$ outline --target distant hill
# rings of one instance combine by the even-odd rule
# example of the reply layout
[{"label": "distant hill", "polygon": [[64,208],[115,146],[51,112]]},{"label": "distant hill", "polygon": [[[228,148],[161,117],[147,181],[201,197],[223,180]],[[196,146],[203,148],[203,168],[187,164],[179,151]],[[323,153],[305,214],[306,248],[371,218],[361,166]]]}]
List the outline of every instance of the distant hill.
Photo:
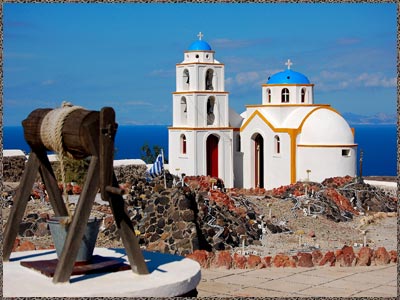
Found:
[{"label": "distant hill", "polygon": [[378,124],[376,125],[383,124],[397,124],[397,114],[392,114],[378,113],[374,115],[370,116],[356,114],[349,112],[341,114],[346,120],[348,123],[357,125],[362,124]]}]

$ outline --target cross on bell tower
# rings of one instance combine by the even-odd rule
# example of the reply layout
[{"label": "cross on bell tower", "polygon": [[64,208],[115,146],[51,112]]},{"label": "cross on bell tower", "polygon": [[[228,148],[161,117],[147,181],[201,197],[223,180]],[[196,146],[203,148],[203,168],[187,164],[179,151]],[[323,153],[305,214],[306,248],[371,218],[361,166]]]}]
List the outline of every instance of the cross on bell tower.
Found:
[{"label": "cross on bell tower", "polygon": [[202,39],[204,35],[204,34],[201,33],[203,32],[199,32],[199,34],[197,35],[200,41],[201,39],[202,41]]}]

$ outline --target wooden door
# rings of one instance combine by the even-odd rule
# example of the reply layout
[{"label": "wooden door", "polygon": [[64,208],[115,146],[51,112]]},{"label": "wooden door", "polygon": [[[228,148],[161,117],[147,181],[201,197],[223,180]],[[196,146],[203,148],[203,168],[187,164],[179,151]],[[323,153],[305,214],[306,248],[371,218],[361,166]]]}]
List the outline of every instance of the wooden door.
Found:
[{"label": "wooden door", "polygon": [[214,135],[210,135],[207,139],[207,146],[206,144],[207,152],[207,175],[214,177],[218,177],[218,145],[219,139],[218,137]]}]

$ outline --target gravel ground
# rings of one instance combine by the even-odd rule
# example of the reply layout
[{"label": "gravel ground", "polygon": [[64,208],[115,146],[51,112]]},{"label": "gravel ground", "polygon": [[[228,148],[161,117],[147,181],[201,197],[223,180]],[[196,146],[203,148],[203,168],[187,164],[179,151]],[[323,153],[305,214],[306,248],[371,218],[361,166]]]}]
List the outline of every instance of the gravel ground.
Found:
[{"label": "gravel ground", "polygon": [[[366,242],[371,248],[384,247],[388,250],[397,250],[397,214],[391,213],[377,213],[375,219],[373,213],[370,214],[373,219],[370,224],[364,225],[365,216],[354,216],[352,221],[337,223],[322,216],[305,216],[302,211],[290,212],[293,205],[290,201],[286,201],[279,199],[269,199],[268,202],[262,199],[252,199],[264,212],[267,217],[271,209],[271,216],[276,219],[275,224],[286,219],[286,227],[290,229],[290,233],[279,233],[273,234],[267,233],[263,235],[262,246],[249,246],[245,245],[245,251],[255,251],[260,255],[265,255],[272,256],[278,253],[296,254],[300,251],[310,251],[318,249],[324,252],[330,250],[341,249],[344,245],[353,246],[355,250],[359,249],[362,245],[364,241],[363,231],[366,231]],[[271,203],[269,207],[267,203]]]}]

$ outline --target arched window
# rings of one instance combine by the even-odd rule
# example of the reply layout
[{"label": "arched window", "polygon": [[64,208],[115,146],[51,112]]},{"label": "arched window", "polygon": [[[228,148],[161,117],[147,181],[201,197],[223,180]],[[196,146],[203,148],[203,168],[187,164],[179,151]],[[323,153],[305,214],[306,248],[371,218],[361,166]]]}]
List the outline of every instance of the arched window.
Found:
[{"label": "arched window", "polygon": [[186,124],[187,122],[187,102],[185,97],[182,97],[181,100],[181,120],[183,124]]},{"label": "arched window", "polygon": [[190,82],[190,78],[188,69],[185,69],[183,72],[183,84],[182,86],[184,90],[189,90]]},{"label": "arched window", "polygon": [[276,135],[274,138],[274,150],[275,154],[280,154],[280,140],[279,136]]},{"label": "arched window", "polygon": [[285,89],[282,89],[281,96],[281,102],[284,103],[288,103],[289,101],[289,90],[287,88],[283,88]]},{"label": "arched window", "polygon": [[269,89],[267,89],[267,102],[270,103],[271,103],[271,90]]},{"label": "arched window", "polygon": [[237,134],[236,147],[236,151],[239,152],[241,151],[241,138],[240,134]]},{"label": "arched window", "polygon": [[306,90],[307,89],[303,88],[301,90],[301,103],[305,103],[306,94]]},{"label": "arched window", "polygon": [[215,98],[213,97],[209,97],[207,101],[207,125],[212,125],[214,123],[215,119],[214,111],[215,103]]},{"label": "arched window", "polygon": [[208,69],[206,73],[205,84],[205,89],[208,90],[213,90],[213,82],[212,84],[213,78],[213,73],[214,73],[212,69]]},{"label": "arched window", "polygon": [[183,133],[180,137],[180,146],[181,154],[186,154],[187,152],[186,136]]}]

